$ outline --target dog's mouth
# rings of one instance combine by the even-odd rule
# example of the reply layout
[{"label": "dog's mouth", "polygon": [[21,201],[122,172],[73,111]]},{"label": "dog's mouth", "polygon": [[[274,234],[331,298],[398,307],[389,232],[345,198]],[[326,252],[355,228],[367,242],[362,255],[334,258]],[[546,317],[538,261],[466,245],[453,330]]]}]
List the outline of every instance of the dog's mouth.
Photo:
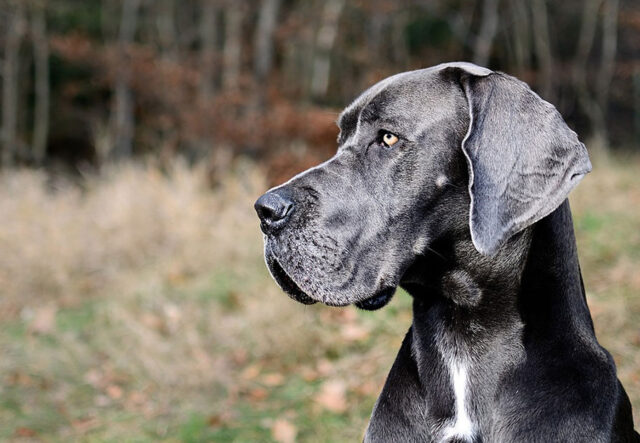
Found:
[{"label": "dog's mouth", "polygon": [[[302,290],[301,288],[285,270],[271,250],[267,247],[265,255],[268,268],[273,278],[283,291],[292,299],[306,305],[314,304],[318,302]],[[325,305],[339,307],[346,306],[352,303],[358,308],[371,311],[379,309],[387,305],[392,298],[396,290],[396,286],[386,286],[376,292],[371,296],[359,301],[345,301],[323,300]]]},{"label": "dog's mouth", "polygon": [[383,307],[389,303],[395,292],[396,288],[394,287],[389,287],[381,290],[371,297],[361,301],[356,302],[355,306],[361,309],[370,311],[377,310]]},{"label": "dog's mouth", "polygon": [[277,260],[271,253],[267,257],[267,263],[272,275],[278,284],[289,297],[303,304],[310,305],[318,302],[305,293],[300,288],[287,274]]}]

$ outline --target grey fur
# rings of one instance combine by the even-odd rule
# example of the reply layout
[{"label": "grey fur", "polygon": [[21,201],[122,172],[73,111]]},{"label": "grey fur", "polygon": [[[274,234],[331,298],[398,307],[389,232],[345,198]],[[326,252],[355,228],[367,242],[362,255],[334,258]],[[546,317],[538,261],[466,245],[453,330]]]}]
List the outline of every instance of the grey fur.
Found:
[{"label": "grey fur", "polygon": [[[612,357],[598,344],[584,296],[567,194],[591,168],[585,149],[554,108],[513,77],[467,63],[452,63],[396,75],[373,85],[340,114],[339,152],[330,160],[269,191],[255,202],[265,236],[265,260],[275,280],[293,298],[305,304],[321,302],[338,307],[353,303],[364,309],[377,309],[387,304],[400,284],[414,297],[414,320],[375,407],[364,439],[369,442],[454,441],[528,442],[575,441],[640,441],[634,432],[629,401],[616,376]],[[385,131],[397,135],[400,141],[390,147],[383,143]]]},{"label": "grey fur", "polygon": [[585,146],[578,141],[577,135],[567,126],[556,109],[537,95],[525,83],[504,75],[491,75],[467,78],[463,82],[469,105],[471,124],[462,147],[469,163],[469,192],[471,197],[470,226],[473,242],[481,253],[493,254],[504,241],[547,215],[557,208],[585,174],[592,170]]}]

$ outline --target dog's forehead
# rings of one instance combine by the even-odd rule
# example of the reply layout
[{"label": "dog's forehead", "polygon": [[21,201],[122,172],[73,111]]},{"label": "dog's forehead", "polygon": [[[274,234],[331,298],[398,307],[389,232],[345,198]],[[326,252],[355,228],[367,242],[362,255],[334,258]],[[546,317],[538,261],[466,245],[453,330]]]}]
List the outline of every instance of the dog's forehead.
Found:
[{"label": "dog's forehead", "polygon": [[442,64],[429,68],[400,73],[384,79],[367,89],[342,112],[338,120],[340,128],[355,126],[362,111],[366,109],[370,115],[378,118],[403,116],[409,119],[414,119],[413,112],[418,111],[425,102],[437,100],[442,97],[445,86],[440,72],[446,68],[457,68],[477,76],[485,76],[490,74],[494,71],[469,63],[463,62],[451,62]]},{"label": "dog's forehead", "polygon": [[422,70],[400,73],[382,80],[361,93],[350,105],[345,108],[338,119],[338,123],[341,128],[355,124],[361,112],[366,108],[378,115],[393,108],[392,105],[400,101],[405,100],[411,95],[406,93],[410,86],[418,81],[422,77],[430,75]]}]

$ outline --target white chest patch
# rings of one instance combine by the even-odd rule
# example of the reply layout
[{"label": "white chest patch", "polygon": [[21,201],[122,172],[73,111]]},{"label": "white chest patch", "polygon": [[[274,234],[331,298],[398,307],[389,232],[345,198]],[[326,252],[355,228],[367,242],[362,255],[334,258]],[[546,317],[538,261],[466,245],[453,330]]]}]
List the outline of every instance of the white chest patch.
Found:
[{"label": "white chest patch", "polygon": [[467,368],[463,365],[456,362],[449,365],[455,400],[455,415],[453,420],[453,424],[445,428],[443,436],[445,440],[453,438],[462,439],[471,442],[475,431],[474,426],[468,414],[466,407],[466,399],[468,378],[467,377]]}]

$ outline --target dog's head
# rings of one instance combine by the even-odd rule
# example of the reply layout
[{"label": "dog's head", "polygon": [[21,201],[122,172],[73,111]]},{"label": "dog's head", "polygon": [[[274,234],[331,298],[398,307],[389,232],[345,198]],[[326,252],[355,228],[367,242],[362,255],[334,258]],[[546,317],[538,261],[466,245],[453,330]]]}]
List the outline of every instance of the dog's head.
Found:
[{"label": "dog's head", "polygon": [[339,119],[338,151],[333,158],[268,191],[255,202],[265,240],[265,260],[274,279],[293,298],[307,305],[318,301],[331,305],[355,304],[363,308],[376,309],[387,303],[410,265],[436,241],[453,233],[470,236],[477,251],[487,256],[495,254],[509,238],[552,212],[591,167],[586,150],[555,109],[515,78],[467,63],[449,63],[426,69],[399,74],[381,81],[366,91],[344,110]]}]

